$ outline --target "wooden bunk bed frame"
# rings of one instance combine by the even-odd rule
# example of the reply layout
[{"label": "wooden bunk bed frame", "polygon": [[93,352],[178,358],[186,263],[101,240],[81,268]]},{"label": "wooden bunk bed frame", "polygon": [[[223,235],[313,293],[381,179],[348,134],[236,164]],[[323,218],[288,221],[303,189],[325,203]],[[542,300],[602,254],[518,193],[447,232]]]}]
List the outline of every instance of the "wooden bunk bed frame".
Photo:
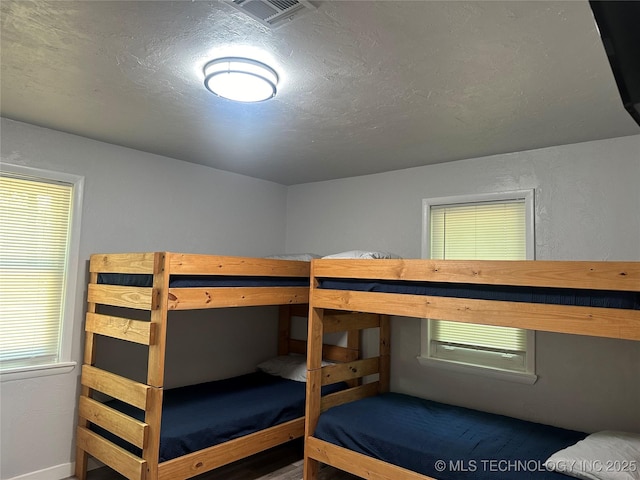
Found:
[{"label": "wooden bunk bed frame", "polygon": [[[309,287],[207,287],[169,288],[169,278],[184,275],[206,275],[278,277],[309,277],[309,262],[271,259],[159,252],[123,254],[95,254],[90,257],[85,330],[85,345],[79,404],[79,422],[76,439],[76,478],[86,480],[88,459],[92,456],[131,480],[156,479],[186,479],[302,436],[304,432],[303,417],[180,457],[159,463],[160,431],[162,410],[168,313],[173,310],[184,310],[252,306],[279,305],[278,355],[292,353],[306,354],[306,341],[290,339],[291,316],[307,317]],[[148,346],[148,366],[146,383],[137,382],[96,367],[96,338],[100,335]],[[359,336],[350,334],[346,347],[325,345],[323,355],[328,359],[339,362],[354,361],[359,353]],[[99,283],[99,274],[134,274],[153,275],[152,287],[125,286]],[[106,406],[100,399],[105,395],[144,410],[144,421],[139,421]],[[98,311],[101,305],[148,311],[148,321],[106,315]],[[140,449],[142,453],[140,458],[91,430],[91,424],[97,425]]]},{"label": "wooden bunk bed frame", "polygon": [[[304,480],[317,480],[319,463],[327,464],[363,478],[379,480],[435,480],[430,477],[333,444],[313,436],[321,413],[333,406],[389,391],[390,363],[390,340],[389,315],[448,320],[574,334],[635,340],[640,342],[640,310],[486,300],[319,288],[319,279],[348,279],[438,282],[469,284],[564,288],[640,292],[640,262],[518,261],[394,260],[370,260],[323,259],[312,261],[308,342],[308,364],[305,441]],[[367,328],[379,328],[379,354],[373,358],[362,359],[342,365],[321,367],[321,346],[324,333],[337,330],[348,331]],[[378,374],[378,380],[360,384],[329,400],[318,395],[320,387],[342,378],[363,377]],[[334,314],[327,315],[327,309],[381,314],[364,321],[346,316],[338,323]]]}]

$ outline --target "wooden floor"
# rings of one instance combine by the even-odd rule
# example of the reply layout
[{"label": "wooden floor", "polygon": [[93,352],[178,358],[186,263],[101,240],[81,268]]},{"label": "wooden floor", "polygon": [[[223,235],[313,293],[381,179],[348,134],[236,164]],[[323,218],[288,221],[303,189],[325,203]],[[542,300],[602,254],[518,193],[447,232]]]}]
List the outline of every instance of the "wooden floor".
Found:
[{"label": "wooden floor", "polygon": [[[303,451],[301,442],[295,441],[255,455],[193,478],[197,480],[302,480]],[[108,467],[104,467],[88,471],[87,480],[124,480],[125,478]],[[360,480],[359,478],[344,472],[336,470],[328,466],[322,466],[319,475],[319,480]]]}]

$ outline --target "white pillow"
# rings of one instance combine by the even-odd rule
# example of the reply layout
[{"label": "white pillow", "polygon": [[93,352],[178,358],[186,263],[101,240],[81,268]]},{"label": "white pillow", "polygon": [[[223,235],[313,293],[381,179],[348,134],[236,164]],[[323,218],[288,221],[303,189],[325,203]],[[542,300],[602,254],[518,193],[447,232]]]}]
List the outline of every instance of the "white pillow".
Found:
[{"label": "white pillow", "polygon": [[329,255],[321,257],[327,259],[399,259],[402,257],[388,252],[374,251],[353,250]]},{"label": "white pillow", "polygon": [[315,258],[321,258],[321,256],[316,254],[310,253],[303,253],[299,254],[291,254],[271,255],[264,258],[273,259],[289,260],[304,261],[310,261]]},{"label": "white pillow", "polygon": [[[294,354],[284,355],[271,358],[261,363],[257,367],[258,369],[266,373],[284,378],[301,382],[306,382],[307,376],[306,358],[304,355]],[[323,361],[321,366],[331,365],[331,363]]]},{"label": "white pillow", "polygon": [[547,469],[582,479],[593,480],[640,480],[640,434],[635,433],[611,431],[602,431],[590,435],[574,445],[559,451],[550,456],[544,465]]}]

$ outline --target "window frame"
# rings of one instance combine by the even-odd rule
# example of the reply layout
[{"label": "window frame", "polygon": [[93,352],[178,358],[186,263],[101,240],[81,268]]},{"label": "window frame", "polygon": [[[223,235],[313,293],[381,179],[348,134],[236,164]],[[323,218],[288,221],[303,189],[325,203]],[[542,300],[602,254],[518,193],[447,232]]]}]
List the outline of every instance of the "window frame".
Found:
[{"label": "window frame", "polygon": [[[525,254],[527,260],[535,260],[535,238],[534,217],[535,207],[534,203],[535,193],[534,189],[523,190],[450,196],[422,199],[422,244],[421,258],[430,258],[431,237],[430,226],[432,206],[472,204],[477,203],[502,202],[524,200],[525,204],[525,235],[526,239]],[[426,367],[432,367],[485,376],[519,383],[532,384],[538,380],[535,371],[535,331],[526,329],[526,340],[527,346],[526,367],[524,372],[432,357],[431,355],[430,320],[424,317],[421,321],[421,351],[417,359],[420,364]]]},{"label": "window frame", "polygon": [[78,175],[13,164],[9,164],[2,162],[2,171],[22,176],[36,181],[65,183],[71,186],[72,190],[71,213],[67,259],[64,274],[63,307],[60,328],[59,355],[57,361],[49,364],[21,366],[0,370],[0,382],[11,381],[67,373],[71,372],[78,362],[72,360],[72,351],[73,333],[75,329],[76,305],[76,297],[78,277],[82,210],[84,187],[84,177]]}]

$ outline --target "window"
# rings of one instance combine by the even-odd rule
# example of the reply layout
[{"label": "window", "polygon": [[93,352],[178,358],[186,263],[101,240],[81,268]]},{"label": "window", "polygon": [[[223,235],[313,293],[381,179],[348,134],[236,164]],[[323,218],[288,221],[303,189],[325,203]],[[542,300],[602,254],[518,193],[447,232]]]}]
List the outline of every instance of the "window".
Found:
[{"label": "window", "polygon": [[11,165],[3,164],[0,177],[0,370],[2,381],[69,371],[73,366],[70,354],[76,284],[80,218],[83,177]]},{"label": "window", "polygon": [[[423,257],[438,259],[520,260],[533,259],[533,191],[498,194],[430,199],[423,201]],[[514,328],[470,324],[452,321],[432,320],[424,319],[423,324],[421,363],[477,372],[527,383],[535,383],[535,332]]]}]

